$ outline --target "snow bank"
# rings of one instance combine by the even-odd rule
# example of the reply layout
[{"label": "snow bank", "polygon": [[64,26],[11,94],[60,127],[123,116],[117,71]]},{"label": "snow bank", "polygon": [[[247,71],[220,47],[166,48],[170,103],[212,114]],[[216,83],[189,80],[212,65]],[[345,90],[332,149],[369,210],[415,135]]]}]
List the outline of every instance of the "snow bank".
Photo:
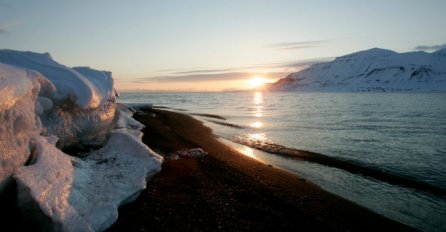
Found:
[{"label": "snow bank", "polygon": [[[116,93],[113,87],[113,80],[110,72],[99,71],[84,67],[70,69],[52,60],[49,54],[0,50],[0,71],[0,193],[11,180],[11,174],[16,179],[18,191],[18,203],[30,218],[38,219],[37,223],[42,231],[103,231],[117,219],[119,206],[132,200],[146,187],[146,181],[160,171],[162,158],[141,142],[143,125],[131,117],[133,112],[130,107],[120,106],[116,112]],[[84,158],[74,157],[66,154],[59,149],[69,146],[94,142],[103,148],[82,155]],[[23,166],[28,160],[29,166]]]},{"label": "snow bank", "polygon": [[29,157],[30,153],[29,143],[31,138],[39,134],[41,128],[40,121],[35,114],[35,106],[38,92],[50,93],[54,90],[54,86],[38,73],[29,71],[12,66],[0,63],[0,157],[0,192],[6,187],[10,180],[12,173],[26,162]]},{"label": "snow bank", "polygon": [[0,62],[22,67],[30,70],[34,70],[40,73],[50,81],[55,87],[55,92],[50,96],[39,93],[39,107],[37,112],[44,126],[44,135],[54,135],[59,138],[58,147],[65,147],[80,143],[88,143],[95,139],[107,129],[111,122],[115,113],[116,93],[113,87],[114,83],[110,72],[93,70],[93,69],[86,67],[69,68],[54,61],[48,53],[41,54],[32,52],[24,52],[9,50],[0,50]]},{"label": "snow bank", "polygon": [[[23,207],[31,205],[37,205],[41,212],[37,212],[51,219],[51,223],[47,222],[41,225],[43,230],[64,231],[103,231],[114,223],[117,219],[119,206],[135,199],[146,186],[146,182],[155,174],[160,171],[162,158],[145,145],[137,138],[126,132],[133,131],[136,121],[125,126],[121,125],[111,133],[106,145],[100,149],[87,154],[87,158],[83,159],[69,156],[57,149],[42,136],[36,143],[38,159],[34,165],[22,167],[15,174],[19,191],[19,201]],[[120,111],[118,121],[131,121],[122,118],[125,114]]]},{"label": "snow bank", "polygon": [[49,53],[45,53],[41,54],[32,52],[23,52],[4,49],[6,50],[0,50],[0,62],[26,68],[32,70],[38,71],[52,82],[57,88],[55,99],[62,101],[70,99],[82,108],[96,108],[105,102],[109,97],[108,95],[104,95],[101,88],[113,86],[113,82],[112,78],[97,78],[97,71],[91,72],[88,70],[80,68],[84,73],[93,73],[96,75],[88,76],[90,75],[85,76],[75,70],[58,63],[52,59]]},{"label": "snow bank", "polygon": [[116,97],[116,92],[113,87],[114,82],[112,77],[111,72],[105,71],[100,71],[92,69],[89,67],[74,67],[73,69],[81,74],[93,83],[100,95],[102,100],[102,104],[103,104],[105,100]]}]

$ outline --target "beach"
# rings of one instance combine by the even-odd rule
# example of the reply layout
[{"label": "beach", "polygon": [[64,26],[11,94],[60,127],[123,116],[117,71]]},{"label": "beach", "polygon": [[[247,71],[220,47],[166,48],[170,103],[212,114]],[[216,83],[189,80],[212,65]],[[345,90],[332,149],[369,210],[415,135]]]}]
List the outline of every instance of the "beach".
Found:
[{"label": "beach", "polygon": [[366,3],[351,1],[327,2],[233,0],[223,1],[92,1],[88,4],[78,1],[22,1],[0,0],[0,178],[0,222],[2,231],[89,232],[118,231],[229,231],[411,231],[446,232],[446,84],[446,32],[437,28],[444,28],[446,1],[375,1]]},{"label": "beach", "polygon": [[219,142],[210,129],[197,120],[190,116],[166,110],[151,109],[144,112],[136,113],[134,117],[145,125],[143,141],[152,149],[165,157],[177,151],[195,148],[201,148],[209,154],[202,157],[180,157],[176,159],[165,159],[161,172],[153,178],[135,202],[122,206],[119,210],[119,217],[116,223],[106,231],[211,231],[215,230],[228,231],[374,231],[382,230],[403,231],[413,231],[414,229],[386,218],[358,205],[326,191],[301,177],[283,170],[247,157],[236,150]]}]

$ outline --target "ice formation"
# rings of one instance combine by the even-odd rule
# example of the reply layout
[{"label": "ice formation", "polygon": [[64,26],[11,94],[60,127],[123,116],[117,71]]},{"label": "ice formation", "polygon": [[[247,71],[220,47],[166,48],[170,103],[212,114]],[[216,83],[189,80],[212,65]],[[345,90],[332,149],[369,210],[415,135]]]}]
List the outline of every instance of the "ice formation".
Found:
[{"label": "ice formation", "polygon": [[[2,121],[0,128],[0,191],[8,186],[13,175],[18,185],[18,202],[22,209],[30,211],[31,217],[39,218],[39,224],[44,231],[103,231],[117,219],[117,207],[135,198],[145,187],[146,181],[160,170],[162,158],[141,142],[143,125],[131,118],[132,111],[123,106],[116,110],[116,93],[113,87],[113,80],[110,72],[99,71],[86,67],[69,68],[57,63],[47,54],[6,50],[0,50],[0,117]],[[68,155],[59,149],[86,143],[94,143],[103,147],[85,154],[81,158]],[[24,166],[27,161],[29,166]]]},{"label": "ice formation", "polygon": [[113,80],[110,72],[100,71],[94,70],[86,67],[70,68],[60,64],[53,60],[48,53],[42,54],[31,52],[22,52],[10,50],[0,50],[0,62],[17,66],[36,71],[40,73],[48,79],[55,87],[55,92],[50,96],[40,94],[39,100],[40,106],[37,112],[40,116],[44,129],[43,133],[46,135],[54,135],[59,137],[58,147],[64,147],[80,143],[86,143],[98,138],[98,135],[103,132],[110,123],[113,118],[115,109],[116,94],[113,88]]},{"label": "ice formation", "polygon": [[41,128],[39,119],[35,116],[35,107],[39,92],[43,92],[50,93],[55,90],[53,85],[39,73],[0,63],[0,118],[1,122],[0,127],[0,193],[11,180],[11,174],[19,167],[25,164],[29,157],[30,151],[29,145],[30,139],[39,134]]},{"label": "ice formation", "polygon": [[315,64],[301,71],[289,74],[286,78],[281,79],[269,87],[270,90],[281,91],[344,91],[348,92],[367,91],[377,92],[394,91],[414,91],[419,92],[442,91],[446,91],[446,48],[433,53],[419,52],[397,53],[393,51],[376,48],[362,51],[339,57],[330,62]]},{"label": "ice formation", "polygon": [[62,101],[70,99],[82,108],[96,108],[105,102],[111,96],[104,93],[104,89],[100,89],[103,87],[108,88],[113,85],[111,84],[113,81],[108,72],[103,73],[108,78],[97,78],[99,71],[91,70],[84,68],[77,68],[87,73],[92,73],[96,75],[83,75],[75,69],[70,68],[58,63],[52,59],[49,53],[39,54],[41,53],[27,52],[23,52],[5,49],[0,51],[0,62],[17,66],[37,71],[43,75],[55,85],[57,89],[54,99]]},{"label": "ice formation", "polygon": [[[115,222],[118,217],[118,206],[133,200],[146,186],[146,181],[159,171],[162,158],[140,142],[140,138],[127,131],[140,131],[134,127],[139,122],[135,121],[129,126],[118,128],[110,133],[110,137],[104,147],[89,154],[83,159],[66,155],[49,142],[47,138],[40,137],[37,143],[37,159],[34,165],[21,167],[15,174],[19,191],[19,202],[25,206],[37,203],[42,212],[36,212],[51,218],[50,222],[40,223],[42,231],[103,231]],[[132,118],[121,119],[126,116],[121,110],[117,120],[129,120]]]}]

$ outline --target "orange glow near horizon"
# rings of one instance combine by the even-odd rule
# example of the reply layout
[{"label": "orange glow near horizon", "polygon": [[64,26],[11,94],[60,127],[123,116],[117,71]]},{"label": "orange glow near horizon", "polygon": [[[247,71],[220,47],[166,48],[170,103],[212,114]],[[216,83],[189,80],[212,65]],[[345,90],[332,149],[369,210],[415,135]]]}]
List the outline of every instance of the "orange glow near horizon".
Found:
[{"label": "orange glow near horizon", "polygon": [[137,83],[133,83],[128,81],[124,81],[118,80],[116,84],[118,91],[168,91],[177,92],[175,91],[184,92],[194,92],[209,91],[211,92],[228,91],[247,90],[246,84],[246,80],[244,79],[242,80],[232,80],[206,81],[184,82],[169,82]]},{"label": "orange glow near horizon", "polygon": [[139,91],[150,91],[193,92],[206,92],[235,91],[252,90],[261,91],[265,84],[275,81],[274,79],[268,79],[262,76],[254,76],[250,78],[246,77],[248,78],[243,79],[221,80],[213,80],[191,81],[183,82],[179,81],[171,82],[156,82],[136,83],[131,80],[119,79],[120,78],[115,79],[115,85],[117,90],[126,92]]},{"label": "orange glow near horizon", "polygon": [[264,77],[260,76],[256,76],[248,80],[248,83],[249,87],[253,89],[257,89],[263,87],[266,82],[267,84],[267,80]]}]

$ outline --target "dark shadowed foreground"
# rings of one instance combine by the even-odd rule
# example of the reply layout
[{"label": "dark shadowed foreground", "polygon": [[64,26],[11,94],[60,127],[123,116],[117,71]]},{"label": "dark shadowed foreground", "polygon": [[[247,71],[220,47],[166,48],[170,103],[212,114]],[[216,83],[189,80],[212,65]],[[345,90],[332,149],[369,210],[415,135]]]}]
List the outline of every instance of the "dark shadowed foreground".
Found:
[{"label": "dark shadowed foreground", "polygon": [[217,141],[211,131],[200,122],[187,115],[161,110],[151,110],[157,117],[151,117],[147,114],[138,114],[134,117],[146,125],[143,141],[160,154],[165,155],[183,149],[201,147],[210,154],[201,158],[180,158],[176,160],[166,159],[162,171],[149,182],[147,188],[134,203],[123,206],[119,211],[119,220],[107,231],[280,231],[409,231],[413,229],[374,213],[362,207],[327,192],[295,175],[248,158]]}]

